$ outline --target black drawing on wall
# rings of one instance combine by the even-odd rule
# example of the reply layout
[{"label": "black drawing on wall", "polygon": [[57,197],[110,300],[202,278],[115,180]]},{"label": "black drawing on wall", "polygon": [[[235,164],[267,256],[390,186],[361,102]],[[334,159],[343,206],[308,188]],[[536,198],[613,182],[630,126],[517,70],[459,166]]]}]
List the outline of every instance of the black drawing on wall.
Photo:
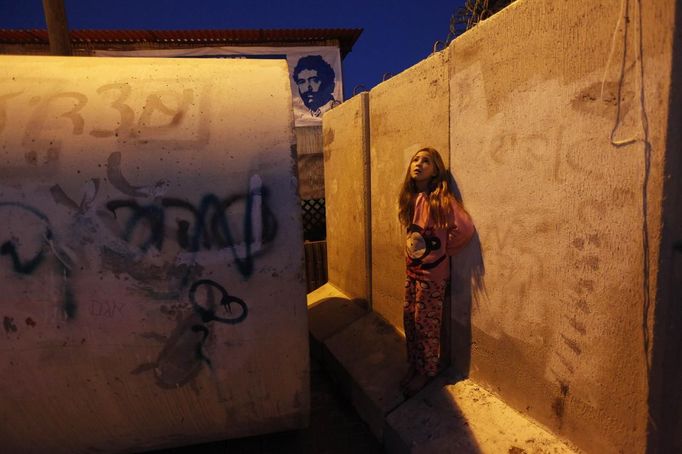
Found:
[{"label": "black drawing on wall", "polygon": [[[207,323],[213,321],[228,324],[237,324],[242,322],[248,316],[248,310],[246,305],[243,300],[235,296],[231,295],[219,284],[214,281],[207,279],[203,279],[193,283],[189,291],[189,298],[196,314],[201,318],[202,322]],[[215,305],[213,298],[208,298],[208,304],[200,304],[196,298],[196,291],[203,286],[209,290],[216,289],[220,295],[220,299],[219,303],[222,308],[224,314],[217,315]],[[239,306],[240,312],[237,316],[233,316],[232,304]]]},{"label": "black drawing on wall", "polygon": [[[244,301],[236,296],[230,295],[224,287],[215,281],[207,279],[203,279],[192,283],[189,292],[189,298],[192,305],[193,312],[183,318],[178,316],[178,324],[169,337],[153,332],[144,333],[140,336],[165,344],[156,361],[141,364],[131,371],[133,376],[153,369],[157,384],[163,388],[172,389],[182,386],[190,382],[200,371],[203,363],[212,368],[212,363],[205,350],[211,334],[210,323],[215,322],[234,325],[243,322],[248,314],[248,308]],[[222,308],[222,312],[217,313],[215,292],[219,293],[219,304]],[[233,305],[239,306],[240,311],[233,316]],[[197,292],[200,288],[204,289],[199,302]]]}]

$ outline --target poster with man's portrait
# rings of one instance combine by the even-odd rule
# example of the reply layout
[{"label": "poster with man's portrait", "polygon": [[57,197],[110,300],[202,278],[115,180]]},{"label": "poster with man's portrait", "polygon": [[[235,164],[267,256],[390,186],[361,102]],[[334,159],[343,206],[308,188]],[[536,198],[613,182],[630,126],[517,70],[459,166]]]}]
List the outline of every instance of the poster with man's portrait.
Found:
[{"label": "poster with man's portrait", "polygon": [[181,49],[169,49],[126,51],[97,50],[94,55],[112,57],[117,56],[199,58],[263,58],[286,59],[289,70],[295,126],[312,126],[321,125],[323,114],[343,101],[343,91],[340,50],[336,47],[328,46],[313,46],[309,47],[212,47]]},{"label": "poster with man's portrait", "polygon": [[288,53],[287,57],[292,83],[293,106],[296,126],[320,125],[322,114],[334,107],[342,102],[342,87],[340,56],[338,48],[320,47],[314,50],[310,48],[299,48],[294,52]]}]

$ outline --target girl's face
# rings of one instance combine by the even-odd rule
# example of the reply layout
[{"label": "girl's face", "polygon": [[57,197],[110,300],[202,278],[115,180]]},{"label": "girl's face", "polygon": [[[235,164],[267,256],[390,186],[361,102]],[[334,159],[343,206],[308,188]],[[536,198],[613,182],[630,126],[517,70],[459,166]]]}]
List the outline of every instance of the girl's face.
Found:
[{"label": "girl's face", "polygon": [[428,151],[419,151],[413,158],[410,164],[410,177],[417,183],[421,183],[428,182],[432,177],[436,175],[436,168],[433,162],[431,155]]}]

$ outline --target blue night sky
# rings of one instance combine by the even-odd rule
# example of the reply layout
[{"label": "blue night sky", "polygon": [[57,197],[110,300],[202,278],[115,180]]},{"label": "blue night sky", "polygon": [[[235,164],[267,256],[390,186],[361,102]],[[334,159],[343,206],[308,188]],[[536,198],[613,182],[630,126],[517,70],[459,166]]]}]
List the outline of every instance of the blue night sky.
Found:
[{"label": "blue night sky", "polygon": [[[409,0],[375,1],[346,0],[331,2],[303,0],[287,1],[263,0],[258,2],[205,0],[191,2],[168,0],[118,0],[114,1],[64,0],[70,29],[231,29],[288,28],[363,28],[364,31],[343,63],[345,97],[350,96],[354,87],[359,84],[369,89],[379,83],[385,73],[396,74],[415,64],[430,54],[435,42],[447,38],[451,14],[463,5],[465,0],[433,0],[419,1]],[[46,28],[41,0],[0,0],[0,28]]]}]

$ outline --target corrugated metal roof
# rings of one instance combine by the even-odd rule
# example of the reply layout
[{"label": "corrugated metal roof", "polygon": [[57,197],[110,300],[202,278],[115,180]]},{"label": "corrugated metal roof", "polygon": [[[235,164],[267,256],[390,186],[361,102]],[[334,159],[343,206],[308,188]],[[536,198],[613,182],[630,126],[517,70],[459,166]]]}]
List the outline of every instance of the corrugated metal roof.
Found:
[{"label": "corrugated metal roof", "polygon": [[[214,45],[219,44],[233,44],[286,43],[302,43],[335,39],[339,40],[342,56],[350,51],[364,29],[352,29],[245,29],[237,30],[233,29],[213,30],[70,30],[73,45],[83,44],[132,43],[146,42],[159,43],[178,43]],[[47,29],[0,29],[0,43],[11,44],[49,44]]]}]

